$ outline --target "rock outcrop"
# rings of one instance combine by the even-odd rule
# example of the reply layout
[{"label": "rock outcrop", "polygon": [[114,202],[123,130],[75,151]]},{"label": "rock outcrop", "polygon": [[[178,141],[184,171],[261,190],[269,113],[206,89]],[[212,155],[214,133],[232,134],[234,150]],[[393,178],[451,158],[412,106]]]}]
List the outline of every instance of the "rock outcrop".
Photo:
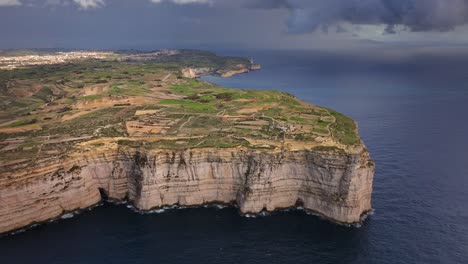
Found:
[{"label": "rock outcrop", "polygon": [[253,64],[238,64],[231,68],[227,69],[216,69],[207,67],[197,68],[183,68],[181,71],[183,77],[188,78],[198,78],[202,76],[209,75],[211,74],[220,76],[224,78],[228,78],[233,76],[250,72],[250,71],[261,70],[261,65],[251,63]]},{"label": "rock outcrop", "polygon": [[225,70],[220,70],[216,71],[216,74],[222,76],[220,77],[228,78],[233,76],[250,72],[250,71],[259,70],[261,69],[261,66],[258,64],[254,64],[252,63],[248,65],[244,64],[239,64],[232,68],[233,69]]},{"label": "rock outcrop", "polygon": [[255,213],[299,206],[337,222],[342,223],[355,223],[360,221],[363,214],[371,210],[371,197],[374,166],[367,151],[363,146],[348,152],[311,150],[293,151],[254,150],[245,148],[227,149],[159,150],[144,150],[120,146],[116,143],[98,147],[84,146],[63,157],[32,162],[22,161],[5,165],[0,170],[0,233],[5,233],[57,217],[67,212],[92,206],[99,202],[103,193],[112,200],[127,200],[140,210],[147,210],[168,205],[178,205],[191,206],[209,203],[236,203],[242,213]]},{"label": "rock outcrop", "polygon": [[181,71],[183,77],[188,78],[198,78],[202,76],[211,74],[214,70],[213,68],[203,67],[201,68],[183,68]]}]

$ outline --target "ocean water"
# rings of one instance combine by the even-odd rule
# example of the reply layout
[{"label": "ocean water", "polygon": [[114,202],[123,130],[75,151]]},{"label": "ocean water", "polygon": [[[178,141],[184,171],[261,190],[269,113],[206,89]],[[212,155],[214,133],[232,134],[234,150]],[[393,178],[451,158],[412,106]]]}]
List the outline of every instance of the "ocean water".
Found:
[{"label": "ocean water", "polygon": [[428,55],[403,56],[399,58],[297,51],[241,51],[224,54],[253,56],[262,65],[264,70],[228,79],[206,77],[202,79],[229,87],[259,89],[276,89],[286,91],[308,102],[333,108],[350,116],[359,122],[360,134],[369,149],[377,167],[374,181],[373,206],[376,212],[359,228],[339,226],[299,211],[278,212],[269,216],[253,218],[241,217],[234,208],[203,208],[175,209],[153,214],[141,215],[131,211],[124,205],[103,205],[65,220],[40,226],[19,234],[0,238],[0,263],[271,263],[429,263],[468,263],[468,73],[468,56]]}]

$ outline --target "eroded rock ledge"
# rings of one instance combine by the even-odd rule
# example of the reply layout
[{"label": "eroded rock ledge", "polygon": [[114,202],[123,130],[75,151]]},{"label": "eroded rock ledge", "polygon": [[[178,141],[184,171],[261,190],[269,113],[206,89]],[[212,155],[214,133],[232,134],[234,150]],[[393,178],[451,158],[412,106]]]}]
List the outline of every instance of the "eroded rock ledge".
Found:
[{"label": "eroded rock ledge", "polygon": [[5,233],[40,222],[55,218],[67,212],[92,206],[102,201],[100,189],[111,199],[120,200],[127,200],[140,210],[146,210],[171,205],[193,206],[212,202],[227,203],[236,203],[242,213],[258,213],[264,210],[270,211],[296,206],[299,202],[304,208],[341,223],[355,223],[360,221],[362,215],[371,210],[371,197],[374,166],[366,149],[362,146],[351,152],[309,150],[295,151],[254,150],[245,148],[225,149],[163,150],[142,150],[116,145],[91,149],[81,149],[62,157],[38,160],[33,164],[27,161],[5,164],[0,173],[0,233]]},{"label": "eroded rock ledge", "polygon": [[251,60],[251,64],[240,64],[236,65],[230,69],[218,69],[206,67],[196,68],[183,68],[181,71],[183,77],[190,78],[198,78],[202,76],[211,75],[220,76],[224,78],[228,78],[237,75],[247,73],[253,71],[261,70],[261,65],[255,64]]}]

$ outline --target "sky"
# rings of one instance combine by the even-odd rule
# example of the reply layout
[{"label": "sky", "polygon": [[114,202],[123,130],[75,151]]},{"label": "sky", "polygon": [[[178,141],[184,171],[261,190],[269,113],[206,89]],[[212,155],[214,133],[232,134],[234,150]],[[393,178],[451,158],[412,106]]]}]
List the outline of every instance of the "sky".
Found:
[{"label": "sky", "polygon": [[375,47],[399,48],[404,47],[462,47],[468,45],[468,0],[0,0],[0,49],[47,48],[126,49],[192,48],[219,49],[363,49]]}]

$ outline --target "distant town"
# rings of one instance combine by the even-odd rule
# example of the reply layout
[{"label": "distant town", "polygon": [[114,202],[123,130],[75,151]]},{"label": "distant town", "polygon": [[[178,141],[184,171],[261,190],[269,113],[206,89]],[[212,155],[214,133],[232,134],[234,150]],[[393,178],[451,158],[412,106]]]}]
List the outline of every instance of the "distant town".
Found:
[{"label": "distant town", "polygon": [[159,50],[161,51],[147,52],[149,53],[138,52],[134,54],[118,53],[111,51],[92,51],[48,52],[21,51],[3,52],[0,51],[0,70],[11,70],[24,67],[41,65],[62,64],[80,60],[85,60],[94,59],[98,60],[107,59],[115,59],[118,61],[139,62],[146,61],[151,61],[166,56],[171,56],[180,54],[180,51],[176,50]]},{"label": "distant town", "polygon": [[38,54],[24,55],[10,56],[12,55],[4,56],[0,55],[0,70],[11,69],[15,69],[19,67],[39,65],[60,64],[76,60],[89,59],[103,59],[115,54],[112,52],[86,51],[73,51],[71,52],[62,52],[50,53]]}]

